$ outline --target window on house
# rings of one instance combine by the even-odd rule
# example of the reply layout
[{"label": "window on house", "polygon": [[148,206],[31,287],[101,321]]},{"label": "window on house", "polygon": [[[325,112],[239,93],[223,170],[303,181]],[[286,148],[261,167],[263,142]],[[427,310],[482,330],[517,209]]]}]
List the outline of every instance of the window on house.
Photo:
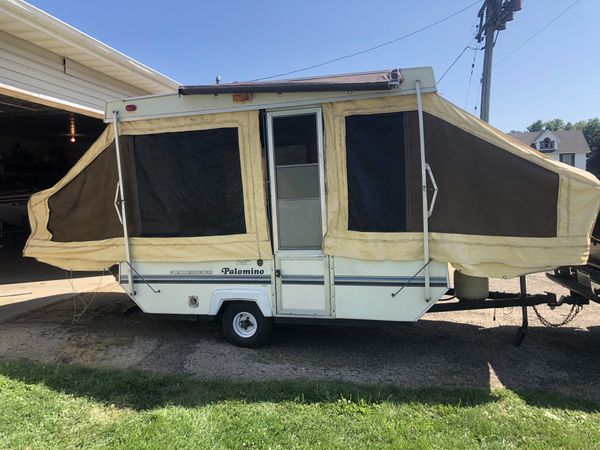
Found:
[{"label": "window on house", "polygon": [[575,166],[575,154],[573,153],[563,153],[559,155],[560,162],[571,165],[571,166]]},{"label": "window on house", "polygon": [[549,138],[546,138],[542,141],[540,141],[540,149],[554,149],[554,141]]}]

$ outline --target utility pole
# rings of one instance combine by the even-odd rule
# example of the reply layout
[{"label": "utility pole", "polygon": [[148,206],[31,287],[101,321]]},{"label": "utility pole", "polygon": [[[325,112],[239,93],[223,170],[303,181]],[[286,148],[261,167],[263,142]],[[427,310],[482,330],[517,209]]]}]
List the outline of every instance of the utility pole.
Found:
[{"label": "utility pole", "polygon": [[[506,22],[513,20],[514,16],[514,12],[522,9],[522,0],[485,0],[478,14],[480,21],[476,37],[479,43],[485,38],[485,48],[483,72],[481,81],[482,85],[481,100],[480,118],[486,122],[489,122],[491,83],[493,49],[495,42],[495,33],[506,29]],[[515,345],[520,345],[528,330],[528,323],[527,306],[522,304],[522,324],[517,333],[515,340]],[[527,298],[526,276],[522,275],[520,277],[520,297],[523,301]]]},{"label": "utility pole", "polygon": [[514,16],[514,12],[522,9],[522,0],[485,0],[478,14],[480,21],[476,37],[478,42],[482,42],[485,38],[485,49],[483,70],[481,82],[482,84],[481,97],[480,118],[489,123],[490,100],[493,48],[495,41],[494,37],[495,31],[506,30],[506,22],[513,20]]}]

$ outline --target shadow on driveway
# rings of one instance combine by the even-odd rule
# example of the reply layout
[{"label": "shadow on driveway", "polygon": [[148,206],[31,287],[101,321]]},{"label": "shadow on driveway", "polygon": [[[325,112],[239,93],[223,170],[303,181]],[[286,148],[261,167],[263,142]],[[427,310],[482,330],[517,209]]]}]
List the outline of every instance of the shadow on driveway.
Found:
[{"label": "shadow on driveway", "polygon": [[[512,340],[517,326],[484,327],[445,320],[425,320],[408,327],[363,327],[277,326],[269,346],[259,349],[238,348],[225,343],[217,324],[182,321],[165,321],[143,313],[123,314],[132,303],[126,295],[98,292],[80,320],[74,321],[72,300],[58,302],[20,316],[0,325],[0,360],[25,360],[47,364],[68,363],[76,365],[42,366],[35,365],[25,369],[10,364],[2,366],[2,374],[28,382],[43,382],[56,389],[115,402],[121,397],[136,407],[144,408],[168,400],[174,387],[158,374],[187,374],[196,377],[182,379],[186,383],[197,383],[199,389],[211,391],[188,401],[216,398],[244,399],[245,383],[280,383],[283,397],[304,394],[304,390],[285,384],[286,380],[313,380],[327,391],[333,382],[374,385],[378,388],[361,387],[359,392],[370,395],[380,391],[409,399],[419,395],[424,402],[435,401],[437,388],[459,388],[457,402],[466,395],[463,390],[476,389],[476,401],[495,401],[489,388],[504,387],[519,392],[525,401],[544,406],[575,408],[566,398],[553,405],[540,390],[557,392],[569,396],[600,402],[600,327],[551,329],[533,327],[521,347],[513,347]],[[160,394],[158,400],[128,397],[128,386],[140,377],[154,377]],[[229,379],[236,387],[229,395],[218,383],[200,380]],[[134,375],[105,368],[151,371]]]}]

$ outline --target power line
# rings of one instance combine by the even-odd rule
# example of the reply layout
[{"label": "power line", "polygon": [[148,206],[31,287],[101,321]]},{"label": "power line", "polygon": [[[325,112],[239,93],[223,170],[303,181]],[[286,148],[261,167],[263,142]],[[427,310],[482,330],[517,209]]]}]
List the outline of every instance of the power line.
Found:
[{"label": "power line", "polygon": [[495,65],[498,65],[524,46],[544,31],[550,26],[558,20],[571,9],[582,0],[576,0],[569,6],[539,30],[518,46],[495,63]]},{"label": "power line", "polygon": [[481,78],[479,83],[479,87],[476,101],[474,107],[474,115],[478,114],[477,113],[477,111],[481,103],[482,82],[482,78]]},{"label": "power line", "polygon": [[468,45],[464,47],[464,48],[450,65],[443,74],[437,81],[438,85],[441,82],[446,75],[458,61],[466,51],[466,50],[471,49],[475,49],[474,47],[470,47],[470,45],[473,41],[476,38],[473,38],[469,43]]},{"label": "power line", "polygon": [[465,108],[463,109],[467,110],[470,94],[470,92],[474,70],[476,63],[476,59],[478,52],[479,49],[477,45],[477,47],[473,48],[473,57],[469,79],[467,91],[467,94],[465,102]]},{"label": "power line", "polygon": [[435,22],[409,33],[389,41],[349,54],[335,58],[309,66],[269,76],[255,79],[250,81],[261,81],[285,76],[309,70],[333,63],[342,60],[354,57],[392,44],[417,34],[440,24],[481,3],[481,0],[478,0],[451,14]]}]

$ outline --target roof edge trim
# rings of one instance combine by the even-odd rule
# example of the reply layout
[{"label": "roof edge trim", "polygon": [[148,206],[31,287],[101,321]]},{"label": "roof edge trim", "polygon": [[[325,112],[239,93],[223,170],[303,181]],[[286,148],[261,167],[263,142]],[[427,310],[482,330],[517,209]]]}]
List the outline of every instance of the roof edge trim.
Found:
[{"label": "roof edge trim", "polygon": [[129,71],[145,77],[163,86],[167,90],[175,90],[181,84],[172,79],[115,49],[40,9],[22,0],[6,0],[0,4],[0,11],[30,26],[86,53],[94,57],[119,67],[120,69]]}]

